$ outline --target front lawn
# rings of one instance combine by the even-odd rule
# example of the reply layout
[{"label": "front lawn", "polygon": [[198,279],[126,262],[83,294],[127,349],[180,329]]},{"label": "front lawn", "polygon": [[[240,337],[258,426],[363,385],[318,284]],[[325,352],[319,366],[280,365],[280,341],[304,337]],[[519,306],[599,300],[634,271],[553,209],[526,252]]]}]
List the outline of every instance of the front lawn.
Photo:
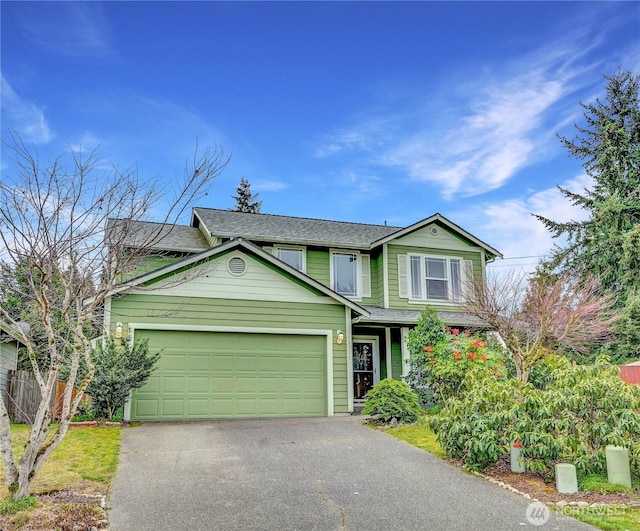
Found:
[{"label": "front lawn", "polygon": [[[105,496],[116,471],[120,446],[120,426],[107,426],[105,427],[71,427],[63,440],[37,474],[30,491],[40,501],[34,509],[35,502],[25,505],[24,510],[15,510],[15,504],[3,502],[0,508],[0,529],[18,529],[29,523],[35,529],[47,529],[64,528],[64,518],[76,521],[90,519],[100,522],[105,520],[104,512],[99,506],[99,498],[92,500],[87,495]],[[14,451],[18,460],[29,435],[29,426],[20,424],[12,425]],[[4,470],[0,462],[0,498],[7,498],[9,493],[5,483]]]},{"label": "front lawn", "polygon": [[[627,506],[615,505],[613,506],[587,507],[574,507],[570,506],[553,509],[567,516],[572,517],[606,531],[622,531],[636,529],[640,529],[640,508]],[[385,430],[389,434],[410,444],[446,460],[446,454],[439,444],[435,434],[422,419],[420,424],[406,425],[401,425],[395,428],[389,428]],[[545,485],[542,479],[537,478],[536,482],[532,482],[531,473],[510,476],[519,480],[516,486],[523,492],[527,491],[526,483],[531,488],[537,487],[542,489]],[[491,476],[491,467],[485,471],[485,475]],[[536,489],[528,493],[536,498]],[[499,479],[509,482],[509,478],[501,477]],[[546,490],[551,488],[550,484],[546,485]],[[612,489],[619,493],[621,489]]]},{"label": "front lawn", "polygon": [[446,458],[446,454],[439,444],[433,431],[423,424],[413,424],[411,425],[400,425],[395,428],[390,428],[386,430],[389,434],[410,444],[442,458]]}]

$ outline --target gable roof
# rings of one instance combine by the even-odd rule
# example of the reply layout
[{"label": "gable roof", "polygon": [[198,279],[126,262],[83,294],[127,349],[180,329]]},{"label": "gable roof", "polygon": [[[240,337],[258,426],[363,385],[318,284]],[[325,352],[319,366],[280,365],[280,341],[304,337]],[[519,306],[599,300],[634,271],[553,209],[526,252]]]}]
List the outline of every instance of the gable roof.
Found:
[{"label": "gable roof", "polygon": [[211,235],[226,238],[240,237],[249,240],[290,244],[313,245],[333,247],[345,247],[357,249],[370,249],[370,243],[400,231],[402,227],[397,227],[296,217],[268,214],[252,214],[208,208],[193,208],[192,226],[202,225]]},{"label": "gable roof", "polygon": [[107,245],[111,243],[110,238],[115,230],[126,230],[125,239],[126,245],[130,247],[144,246],[150,250],[186,252],[200,252],[210,247],[200,230],[196,227],[181,225],[175,225],[151,222],[109,218],[107,222],[106,235]]},{"label": "gable roof", "polygon": [[304,284],[348,307],[360,315],[368,316],[369,312],[361,306],[332,290],[314,279],[283,262],[271,254],[266,252],[261,248],[241,238],[236,238],[194,255],[189,256],[166,266],[157,269],[128,281],[116,287],[109,294],[110,296],[127,291],[158,278],[196,265],[205,260],[229,253],[231,251],[238,249],[258,257],[299,280]]},{"label": "gable roof", "polygon": [[493,257],[497,257],[502,258],[503,256],[500,252],[474,236],[439,213],[433,215],[376,241],[372,242],[371,248],[373,248],[411,233],[433,223],[439,224],[458,234],[475,245],[484,249],[487,253]]},{"label": "gable roof", "polygon": [[210,248],[204,235],[231,239],[240,238],[251,241],[297,245],[344,248],[358,250],[371,250],[416,231],[430,224],[437,224],[456,234],[471,245],[479,247],[486,251],[489,261],[497,257],[502,258],[502,254],[497,250],[438,213],[406,227],[401,227],[266,214],[255,214],[217,209],[195,207],[192,212],[191,226],[175,225],[138,221],[109,219],[107,226],[107,244],[110,234],[118,228],[127,230],[126,245],[133,247],[143,245],[151,250],[197,253]]},{"label": "gable roof", "polygon": [[19,338],[20,333],[8,323],[4,320],[0,320],[0,341],[5,342],[10,342],[15,341],[21,344],[21,340]]}]

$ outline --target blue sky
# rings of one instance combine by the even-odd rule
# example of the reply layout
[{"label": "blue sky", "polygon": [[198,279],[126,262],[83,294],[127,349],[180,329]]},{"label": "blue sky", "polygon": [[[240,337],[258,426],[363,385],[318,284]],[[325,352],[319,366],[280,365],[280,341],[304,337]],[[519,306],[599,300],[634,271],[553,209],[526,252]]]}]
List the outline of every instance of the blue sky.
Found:
[{"label": "blue sky", "polygon": [[[181,172],[197,141],[200,146],[215,144],[232,154],[231,164],[198,206],[232,208],[231,196],[243,175],[263,201],[262,212],[404,226],[439,212],[504,253],[506,260],[495,266],[529,267],[550,251],[553,242],[532,211],[558,220],[580,217],[554,188],[558,183],[578,191],[589,185],[579,161],[568,157],[556,134],[573,137],[583,115],[579,104],[604,95],[604,76],[621,68],[640,73],[640,2],[320,2],[2,2],[1,8],[2,136],[12,127],[37,148],[42,159],[71,148],[88,150],[100,145],[100,154],[124,167],[137,163],[142,177],[171,180]],[[5,156],[0,167],[3,175],[13,171]]]}]

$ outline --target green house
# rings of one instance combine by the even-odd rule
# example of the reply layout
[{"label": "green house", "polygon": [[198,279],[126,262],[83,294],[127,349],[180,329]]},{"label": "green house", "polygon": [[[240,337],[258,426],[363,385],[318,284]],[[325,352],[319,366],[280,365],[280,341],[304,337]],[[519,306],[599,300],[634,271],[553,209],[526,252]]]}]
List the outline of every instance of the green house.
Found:
[{"label": "green house", "polygon": [[473,282],[484,279],[486,264],[502,254],[438,213],[406,228],[200,208],[194,208],[189,226],[167,227],[125,220],[110,220],[110,231],[126,230],[130,247],[153,233],[153,251],[109,297],[105,305],[105,326],[122,339],[147,338],[152,349],[162,351],[157,367],[145,386],[133,392],[124,416],[131,420],[188,419],[248,417],[327,416],[352,413],[370,388],[383,378],[401,379],[409,369],[409,355],[403,339],[427,305],[434,307],[450,326],[469,327],[480,324],[460,309],[465,299],[473,296]]}]

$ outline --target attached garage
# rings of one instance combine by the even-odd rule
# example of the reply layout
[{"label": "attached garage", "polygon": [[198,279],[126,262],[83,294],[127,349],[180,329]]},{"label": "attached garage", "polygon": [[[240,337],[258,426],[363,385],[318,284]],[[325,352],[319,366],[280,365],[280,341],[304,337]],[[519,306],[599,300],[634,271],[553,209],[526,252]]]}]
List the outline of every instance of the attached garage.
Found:
[{"label": "attached garage", "polygon": [[164,420],[177,419],[326,416],[330,407],[328,394],[331,359],[328,363],[327,336],[323,334],[283,333],[253,333],[224,331],[160,330],[139,329],[135,331],[135,338],[147,338],[152,351],[161,350],[160,358],[153,374],[144,386],[132,394],[130,416],[131,420]]}]

